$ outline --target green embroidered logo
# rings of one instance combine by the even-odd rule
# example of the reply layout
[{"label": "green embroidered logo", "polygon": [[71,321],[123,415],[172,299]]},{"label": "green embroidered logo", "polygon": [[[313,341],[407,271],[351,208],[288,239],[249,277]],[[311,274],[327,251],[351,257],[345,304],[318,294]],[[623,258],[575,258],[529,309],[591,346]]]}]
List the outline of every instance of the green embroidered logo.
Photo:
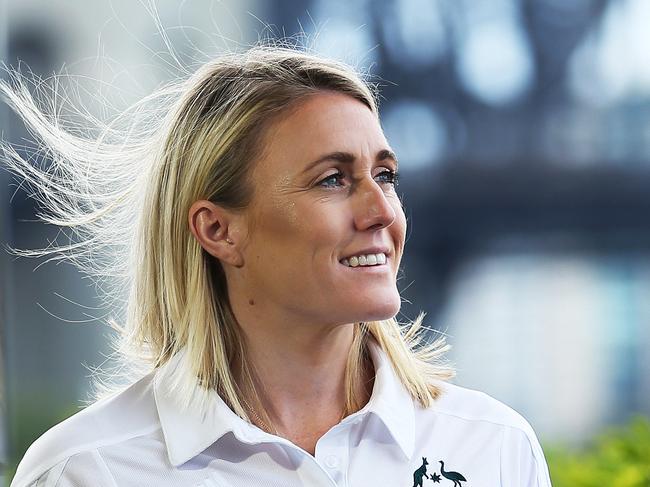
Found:
[{"label": "green embroidered logo", "polygon": [[[436,471],[431,475],[427,475],[427,468],[428,462],[426,457],[422,457],[422,465],[415,470],[413,474],[413,478],[414,482],[413,487],[423,487],[423,479],[430,479],[434,483],[440,483],[441,477]],[[458,472],[450,471],[445,470],[444,461],[439,461],[441,466],[440,469],[440,473],[444,478],[453,482],[453,487],[463,487],[462,482],[466,482],[467,480],[463,475]]]}]

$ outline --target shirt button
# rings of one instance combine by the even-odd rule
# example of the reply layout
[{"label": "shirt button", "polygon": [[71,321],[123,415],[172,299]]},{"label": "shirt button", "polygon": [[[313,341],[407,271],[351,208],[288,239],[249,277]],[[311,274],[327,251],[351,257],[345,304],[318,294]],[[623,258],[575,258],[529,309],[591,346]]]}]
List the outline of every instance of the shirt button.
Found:
[{"label": "shirt button", "polygon": [[326,466],[330,468],[336,468],[339,464],[339,460],[337,456],[334,455],[330,455],[326,457],[325,462]]}]

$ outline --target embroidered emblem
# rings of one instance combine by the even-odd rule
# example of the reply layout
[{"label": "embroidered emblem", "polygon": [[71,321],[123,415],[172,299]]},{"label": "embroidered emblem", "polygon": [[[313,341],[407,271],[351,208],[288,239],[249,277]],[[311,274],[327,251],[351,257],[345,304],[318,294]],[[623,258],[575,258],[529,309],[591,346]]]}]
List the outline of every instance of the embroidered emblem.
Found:
[{"label": "embroidered emblem", "polygon": [[440,472],[442,476],[438,475],[435,471],[432,475],[427,475],[427,468],[428,462],[426,457],[422,457],[422,465],[415,470],[413,474],[413,481],[414,479],[413,487],[423,487],[423,478],[431,479],[433,483],[440,483],[443,476],[444,478],[453,482],[453,487],[464,487],[461,483],[467,481],[463,475],[457,472],[445,470],[443,460],[439,461],[441,468]]},{"label": "embroidered emblem", "polygon": [[465,477],[461,474],[457,472],[449,471],[444,470],[444,463],[442,460],[438,462],[441,464],[441,475],[447,479],[454,482],[453,487],[463,487],[461,483],[467,481]]},{"label": "embroidered emblem", "polygon": [[413,476],[414,482],[413,487],[422,487],[423,478],[429,478],[426,472],[427,467],[428,463],[426,457],[422,457],[423,463],[419,468],[414,471]]}]

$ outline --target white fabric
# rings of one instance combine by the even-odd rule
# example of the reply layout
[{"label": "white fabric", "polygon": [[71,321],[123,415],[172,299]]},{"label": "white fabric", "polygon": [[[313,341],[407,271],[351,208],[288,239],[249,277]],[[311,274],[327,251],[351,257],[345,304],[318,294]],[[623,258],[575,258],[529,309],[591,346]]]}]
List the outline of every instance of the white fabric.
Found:
[{"label": "white fabric", "polygon": [[[543,453],[531,427],[519,414],[486,394],[441,382],[445,394],[431,407],[424,409],[412,400],[396,376],[385,353],[372,340],[370,350],[376,373],[375,383],[370,401],[363,409],[347,417],[319,438],[314,457],[288,440],[267,433],[237,417],[215,393],[212,397],[210,412],[205,418],[191,412],[181,413],[172,398],[165,393],[177,358],[155,373],[149,374],[122,392],[92,405],[49,430],[30,447],[19,466],[10,487],[106,487],[157,486],[229,487],[246,486],[285,487],[403,486],[432,485],[470,487],[546,487],[551,485]],[[451,478],[460,473],[467,481],[454,482]]]}]

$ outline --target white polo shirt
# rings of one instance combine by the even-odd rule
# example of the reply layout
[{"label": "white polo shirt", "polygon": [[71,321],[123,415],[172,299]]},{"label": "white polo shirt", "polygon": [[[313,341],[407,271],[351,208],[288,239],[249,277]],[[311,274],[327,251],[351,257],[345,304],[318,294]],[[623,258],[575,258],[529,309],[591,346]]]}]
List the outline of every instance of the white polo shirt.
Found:
[{"label": "white polo shirt", "polygon": [[30,447],[19,466],[11,487],[128,487],[134,486],[177,487],[297,487],[301,486],[326,487],[407,487],[440,485],[454,487],[546,487],[551,485],[542,450],[530,425],[516,412],[488,395],[447,383],[441,383],[445,393],[432,407],[424,409],[412,400],[396,376],[385,353],[371,339],[370,352],[377,373],[371,398],[366,406],[334,426],[318,440],[314,456],[287,440],[265,432],[235,415],[216,393],[212,396],[210,413],[203,418],[197,413],[182,412],[165,390],[175,359],[119,393],[90,406],[49,430]]}]

